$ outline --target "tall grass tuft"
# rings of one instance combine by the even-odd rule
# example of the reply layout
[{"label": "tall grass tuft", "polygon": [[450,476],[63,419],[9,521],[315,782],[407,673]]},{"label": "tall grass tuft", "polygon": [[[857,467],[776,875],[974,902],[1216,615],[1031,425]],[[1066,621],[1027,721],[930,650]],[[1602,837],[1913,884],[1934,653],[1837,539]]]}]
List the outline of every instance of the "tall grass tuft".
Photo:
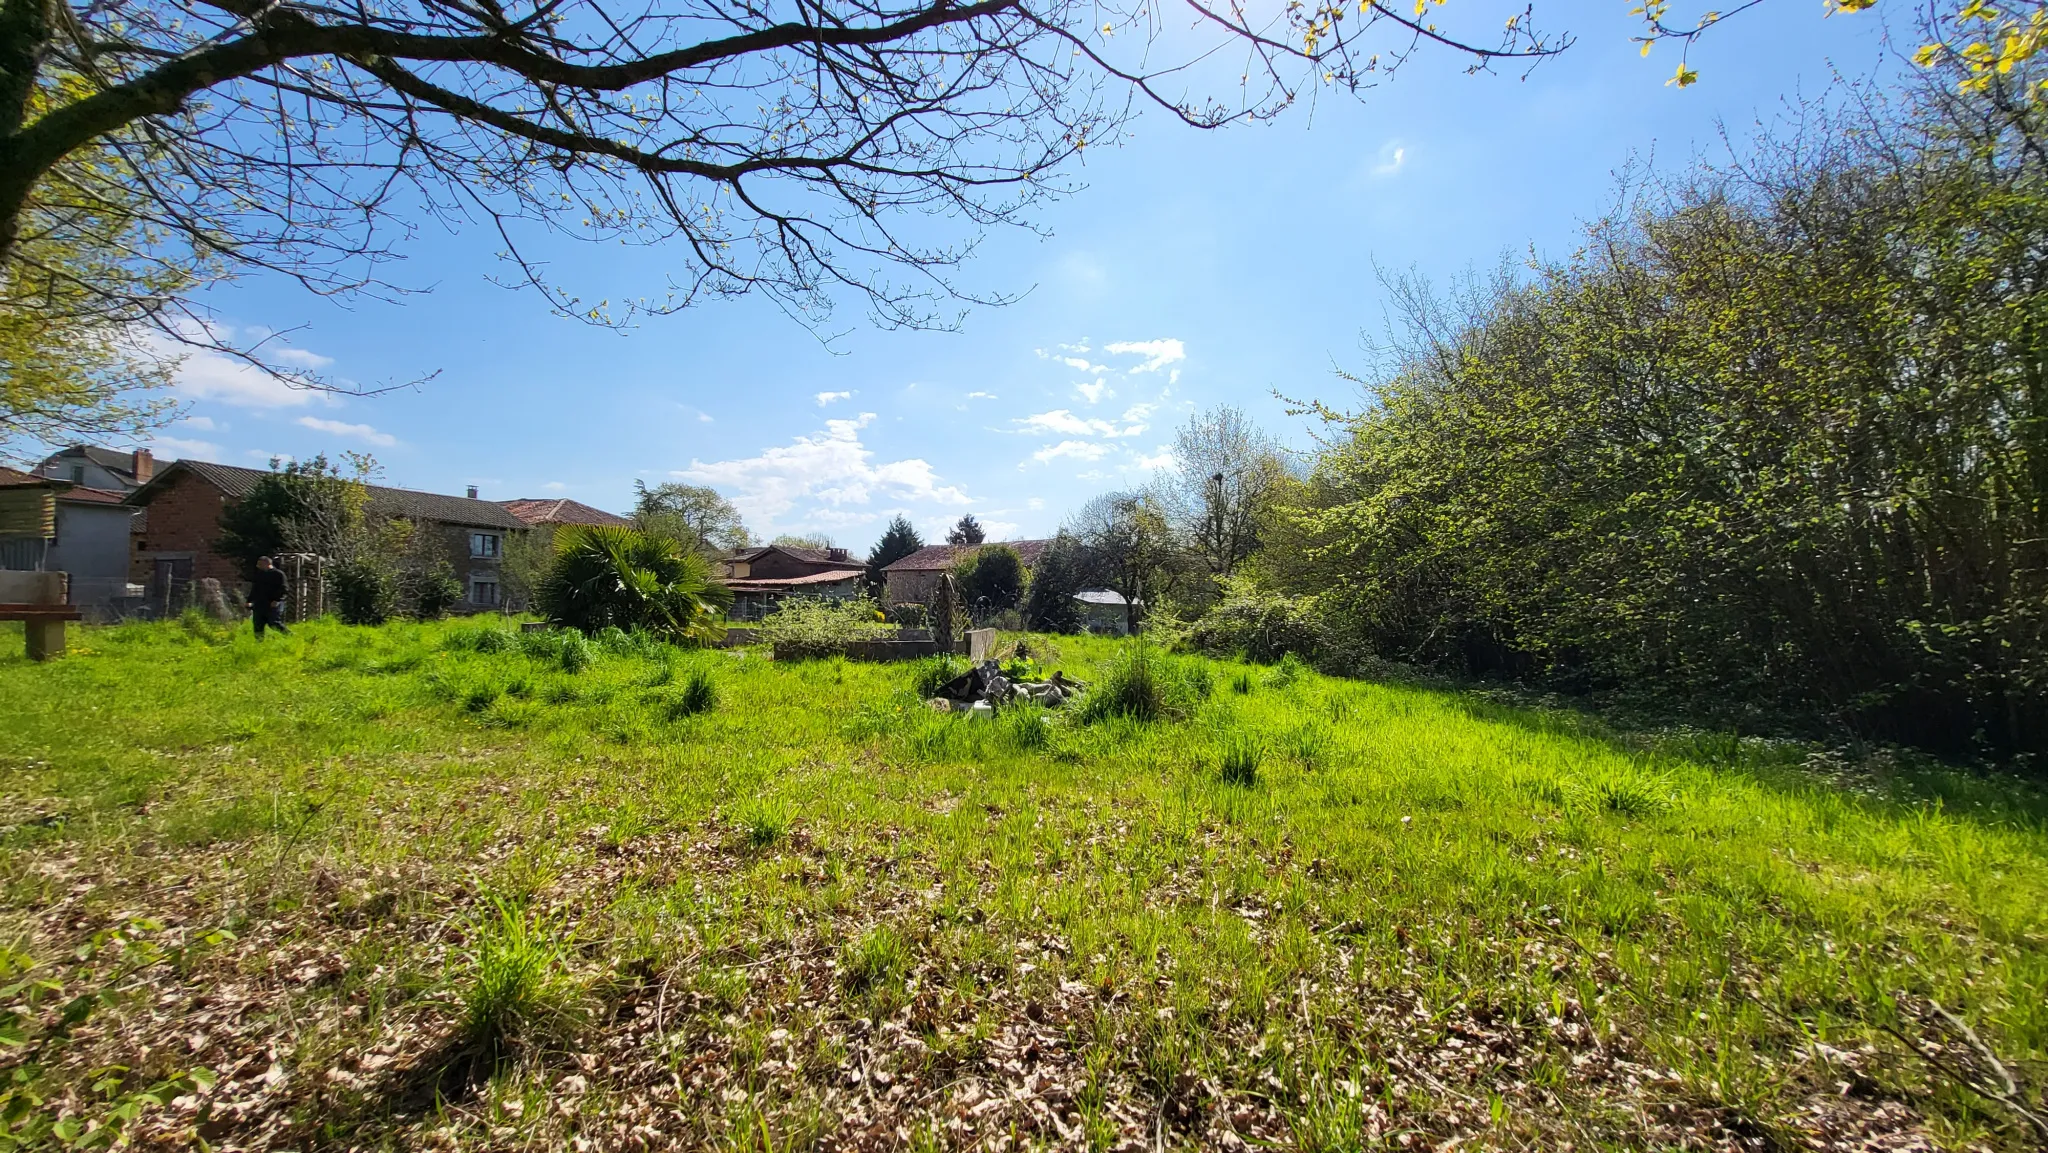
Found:
[{"label": "tall grass tuft", "polygon": [[1184,717],[1213,691],[1213,681],[1206,662],[1169,656],[1151,645],[1141,642],[1125,646],[1108,664],[1082,699],[1078,715],[1083,722],[1093,722],[1113,717],[1126,717],[1141,721]]},{"label": "tall grass tuft", "polygon": [[1265,753],[1265,747],[1255,739],[1245,734],[1234,734],[1225,740],[1220,752],[1219,763],[1219,776],[1224,783],[1250,788],[1258,783],[1260,767]]},{"label": "tall grass tuft", "polygon": [[1237,695],[1250,695],[1253,690],[1253,681],[1249,672],[1240,671],[1232,679],[1230,683],[1231,690]]},{"label": "tall grass tuft", "polygon": [[756,799],[745,804],[734,814],[747,846],[757,850],[763,850],[778,844],[787,833],[789,822],[788,812],[780,805],[766,800]]},{"label": "tall grass tuft", "polygon": [[573,674],[581,672],[594,661],[596,653],[589,641],[578,631],[571,629],[550,629],[521,635],[519,639],[520,649],[532,660],[555,665],[563,671]]},{"label": "tall grass tuft", "polygon": [[1292,652],[1284,655],[1280,662],[1269,671],[1265,679],[1268,686],[1277,689],[1285,688],[1296,682],[1308,671],[1308,667]]},{"label": "tall grass tuft", "polygon": [[561,1032],[576,1019],[581,990],[565,966],[568,951],[558,924],[535,916],[516,903],[499,897],[477,925],[470,971],[461,993],[463,1037],[494,1057],[519,1040]]},{"label": "tall grass tuft", "polygon": [[869,1000],[878,1010],[887,1011],[900,999],[910,966],[910,947],[901,934],[886,924],[875,927],[842,948],[838,961],[840,979],[848,994]]},{"label": "tall grass tuft", "polygon": [[966,659],[955,654],[937,654],[917,660],[912,666],[911,681],[913,689],[920,698],[927,699],[936,695],[945,684],[969,671],[970,665]]},{"label": "tall grass tuft", "polygon": [[1050,712],[1040,704],[1016,701],[1006,706],[997,717],[998,740],[1002,746],[1017,752],[1033,752],[1043,750],[1051,744],[1052,726]]},{"label": "tall grass tuft", "polygon": [[666,697],[665,713],[669,720],[679,720],[711,711],[717,705],[717,693],[715,685],[709,673],[701,669],[690,670],[680,688]]}]

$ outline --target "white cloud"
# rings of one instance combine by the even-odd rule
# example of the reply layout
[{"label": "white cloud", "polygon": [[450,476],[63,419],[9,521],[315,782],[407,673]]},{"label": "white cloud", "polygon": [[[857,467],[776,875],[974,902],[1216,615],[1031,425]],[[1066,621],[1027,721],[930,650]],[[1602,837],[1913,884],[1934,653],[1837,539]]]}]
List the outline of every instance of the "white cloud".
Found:
[{"label": "white cloud", "polygon": [[152,440],[151,447],[154,454],[167,460],[176,459],[217,459],[223,450],[220,445],[202,440],[160,436]]},{"label": "white cloud", "polygon": [[218,423],[208,416],[189,416],[177,422],[176,427],[201,431],[225,431],[228,426]]},{"label": "white cloud", "polygon": [[174,374],[174,388],[188,398],[245,407],[266,408],[303,407],[327,396],[311,390],[293,387],[258,369],[215,351],[201,350],[187,353]]},{"label": "white cloud", "polygon": [[1376,163],[1371,170],[1373,176],[1382,178],[1389,177],[1399,172],[1405,164],[1406,146],[1398,139],[1386,141],[1378,150]]},{"label": "white cloud", "polygon": [[1082,383],[1075,386],[1076,391],[1090,405],[1097,403],[1106,395],[1114,395],[1113,391],[1109,390],[1103,380],[1098,379],[1091,383]]},{"label": "white cloud", "polygon": [[816,404],[821,407],[829,405],[837,401],[849,399],[854,395],[851,391],[822,391],[815,394]]},{"label": "white cloud", "polygon": [[987,399],[992,400],[997,398],[996,394],[984,391],[975,391],[967,394],[967,399]]},{"label": "white cloud", "polygon": [[[214,349],[190,347],[158,334],[145,338],[153,351],[182,361],[173,375],[173,387],[187,398],[253,408],[300,408],[313,403],[335,403],[330,394],[315,389],[297,388],[241,360]],[[194,328],[194,341],[238,342],[241,347],[257,346],[258,356],[291,369],[316,370],[332,364],[334,359],[308,350],[282,344],[266,329],[216,325],[203,329]]]},{"label": "white cloud", "polygon": [[1112,451],[1112,445],[1076,440],[1066,440],[1040,449],[1032,454],[1032,459],[1040,463],[1046,463],[1062,457],[1086,461],[1098,460]]},{"label": "white cloud", "polygon": [[[1096,418],[1082,418],[1065,409],[1058,409],[1017,419],[1012,422],[1022,425],[1020,432],[1041,435],[1095,436],[1113,438],[1136,436],[1146,431],[1147,426],[1141,423],[1119,428],[1114,422]],[[1150,406],[1138,405],[1125,415],[1130,420],[1134,412],[1140,420]]]},{"label": "white cloud", "polygon": [[1035,511],[1044,509],[1044,500],[1039,497],[1031,497],[1026,502],[1027,508]]},{"label": "white cloud", "polygon": [[543,484],[542,488],[547,491],[556,492],[566,491],[568,486],[562,482],[556,481],[551,481]]},{"label": "white cloud", "polygon": [[1019,523],[993,519],[982,519],[980,522],[989,539],[998,541],[1014,539],[1014,534],[1022,527]]},{"label": "white cloud", "polygon": [[334,363],[333,358],[302,349],[291,347],[284,347],[274,350],[266,350],[269,356],[279,363],[309,370],[315,370],[326,367]]},{"label": "white cloud", "polygon": [[1140,470],[1158,471],[1175,467],[1176,461],[1170,446],[1160,446],[1152,455],[1140,453],[1133,457],[1133,466]]},{"label": "white cloud", "polygon": [[371,444],[389,447],[398,443],[394,436],[379,431],[367,424],[357,424],[306,416],[298,419],[296,423],[304,427],[338,436],[361,440]]},{"label": "white cloud", "polygon": [[266,462],[275,461],[280,465],[292,463],[297,459],[290,454],[271,452],[259,449],[249,449],[243,454],[249,459]]},{"label": "white cloud", "polygon": [[951,505],[966,505],[972,502],[959,486],[942,484],[929,463],[915,458],[875,464],[874,453],[861,442],[860,432],[877,418],[869,411],[855,418],[828,420],[822,433],[795,437],[791,444],[768,448],[755,457],[711,462],[693,460],[688,468],[674,471],[673,476],[730,490],[734,502],[749,519],[773,525],[800,502],[813,502],[833,507],[867,505],[878,492],[896,499]]},{"label": "white cloud", "polygon": [[1168,365],[1185,359],[1185,349],[1182,340],[1168,338],[1149,341],[1111,343],[1105,346],[1105,351],[1115,355],[1138,355],[1146,358],[1144,362],[1128,370],[1132,374],[1157,371]]},{"label": "white cloud", "polygon": [[713,422],[714,418],[710,414],[703,412],[699,412],[697,418],[700,422],[707,423]]}]

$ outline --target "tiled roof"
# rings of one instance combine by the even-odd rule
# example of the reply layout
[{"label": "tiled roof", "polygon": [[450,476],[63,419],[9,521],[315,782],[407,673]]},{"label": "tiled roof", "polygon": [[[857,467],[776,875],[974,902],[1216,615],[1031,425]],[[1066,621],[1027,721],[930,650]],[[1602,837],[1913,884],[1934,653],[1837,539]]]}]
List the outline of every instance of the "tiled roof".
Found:
[{"label": "tiled roof", "polygon": [[77,485],[64,481],[45,477],[0,465],[0,487],[46,487],[54,490],[55,499],[68,502],[119,505],[126,498],[123,493]]},{"label": "tiled roof", "polygon": [[730,579],[720,582],[735,592],[750,591],[770,591],[791,587],[833,583],[865,576],[864,569],[837,569],[787,578],[761,579]]},{"label": "tiled roof", "polygon": [[1052,541],[1046,539],[1013,541],[987,542],[983,545],[935,545],[929,546],[885,566],[883,572],[938,571],[949,570],[960,560],[973,554],[981,548],[999,545],[1015,552],[1026,568],[1034,567]]},{"label": "tiled roof", "polygon": [[524,498],[512,500],[493,502],[503,506],[526,525],[566,524],[628,526],[633,522],[629,519],[567,498]]},{"label": "tiled roof", "polygon": [[[519,530],[527,525],[498,503],[476,499],[369,485],[369,507],[373,513],[473,527]],[[229,498],[239,499],[249,494],[267,471],[192,460],[180,460],[159,471],[151,481],[128,496],[129,503],[146,504],[149,496],[172,475],[188,470]]]},{"label": "tiled roof", "polygon": [[119,505],[125,503],[125,493],[82,486],[73,486],[56,494],[56,499],[62,502],[85,503],[108,505]]}]

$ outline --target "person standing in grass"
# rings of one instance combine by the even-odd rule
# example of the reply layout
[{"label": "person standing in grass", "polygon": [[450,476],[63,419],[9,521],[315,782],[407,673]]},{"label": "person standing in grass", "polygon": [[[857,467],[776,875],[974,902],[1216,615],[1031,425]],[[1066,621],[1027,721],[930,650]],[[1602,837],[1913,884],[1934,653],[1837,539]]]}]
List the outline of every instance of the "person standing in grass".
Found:
[{"label": "person standing in grass", "polygon": [[287,592],[285,579],[281,571],[274,567],[271,556],[260,556],[258,560],[249,600],[255,634],[260,640],[267,626],[289,636],[289,631],[283,623],[281,606]]}]

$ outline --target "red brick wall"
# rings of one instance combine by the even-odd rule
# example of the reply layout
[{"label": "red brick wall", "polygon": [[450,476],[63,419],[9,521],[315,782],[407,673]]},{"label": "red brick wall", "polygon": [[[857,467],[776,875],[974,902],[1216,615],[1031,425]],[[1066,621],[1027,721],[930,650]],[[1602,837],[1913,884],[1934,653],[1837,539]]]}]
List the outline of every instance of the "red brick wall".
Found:
[{"label": "red brick wall", "polygon": [[171,477],[152,494],[147,504],[147,529],[133,540],[135,547],[131,559],[131,580],[145,584],[152,578],[156,556],[164,554],[190,554],[193,558],[192,576],[196,579],[211,577],[233,586],[245,579],[236,561],[216,553],[213,547],[221,532],[219,521],[227,502],[219,491],[188,471]]}]

